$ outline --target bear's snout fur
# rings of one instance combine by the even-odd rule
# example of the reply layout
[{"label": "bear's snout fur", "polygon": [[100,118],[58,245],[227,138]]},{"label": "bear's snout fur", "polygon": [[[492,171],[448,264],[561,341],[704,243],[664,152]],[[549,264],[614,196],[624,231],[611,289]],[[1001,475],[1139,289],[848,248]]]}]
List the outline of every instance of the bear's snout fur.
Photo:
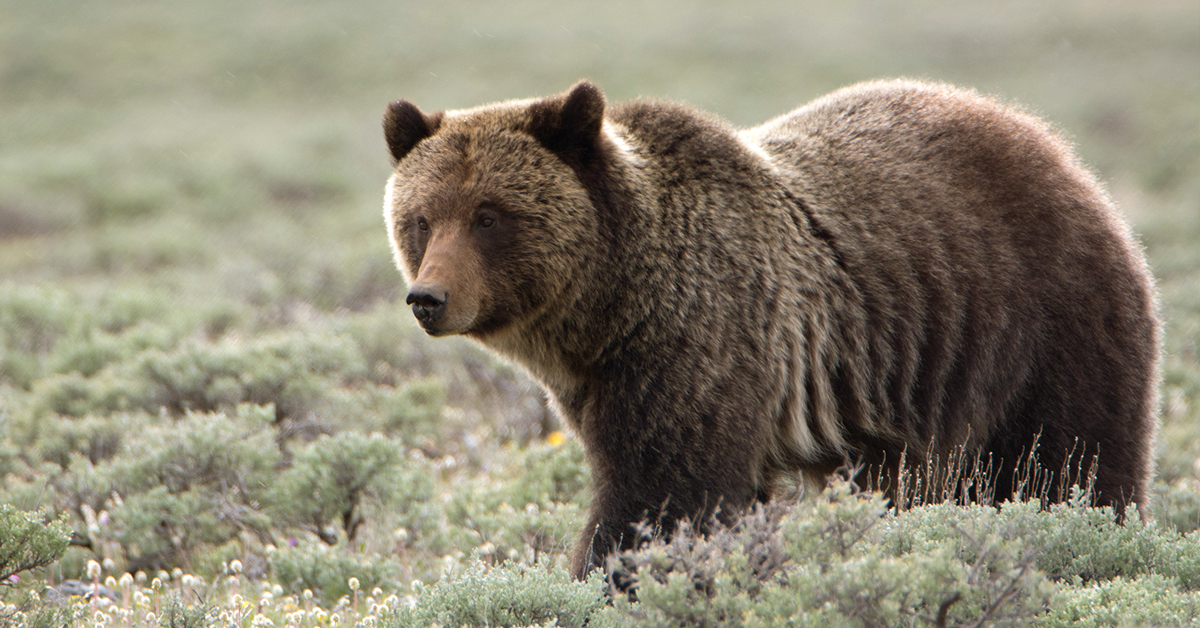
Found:
[{"label": "bear's snout fur", "polygon": [[447,226],[444,233],[432,233],[434,227],[427,226],[427,244],[417,273],[406,300],[423,329],[431,335],[437,336],[464,333],[475,324],[485,291],[479,281],[478,254],[474,251],[470,235]]},{"label": "bear's snout fur", "polygon": [[[413,313],[429,335],[463,334],[526,368],[546,389],[552,406],[583,442],[592,472],[594,500],[573,563],[578,578],[639,538],[635,525],[650,518],[669,533],[679,519],[727,521],[758,500],[768,499],[780,473],[821,477],[850,462],[895,498],[900,472],[964,452],[988,467],[994,493],[964,496],[998,502],[1018,492],[1052,501],[1066,498],[1065,488],[1093,475],[1096,504],[1145,509],[1155,441],[1160,331],[1153,284],[1141,249],[1099,183],[1076,159],[1070,146],[1039,119],[991,99],[945,85],[897,80],[865,83],[840,90],[755,128],[741,129],[684,105],[644,100],[609,107],[599,87],[585,81],[558,95],[430,114],[399,100],[384,112],[384,135],[396,169],[387,183],[384,213],[397,264],[408,282]],[[1031,456],[1043,473],[1027,476]]]}]

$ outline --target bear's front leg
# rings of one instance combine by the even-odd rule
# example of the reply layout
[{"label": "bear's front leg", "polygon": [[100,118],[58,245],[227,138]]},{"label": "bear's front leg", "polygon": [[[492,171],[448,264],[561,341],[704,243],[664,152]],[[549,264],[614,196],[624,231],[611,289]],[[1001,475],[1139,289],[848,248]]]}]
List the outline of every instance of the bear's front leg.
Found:
[{"label": "bear's front leg", "polygon": [[588,521],[577,544],[572,562],[572,575],[583,580],[594,568],[604,568],[607,558],[614,553],[635,549],[652,538],[671,536],[682,521],[691,521],[698,532],[707,533],[714,518],[728,524],[751,505],[759,495],[753,447],[707,447],[686,440],[671,444],[645,442],[615,457],[611,447],[597,447],[601,452],[591,451],[593,482],[593,498]]}]

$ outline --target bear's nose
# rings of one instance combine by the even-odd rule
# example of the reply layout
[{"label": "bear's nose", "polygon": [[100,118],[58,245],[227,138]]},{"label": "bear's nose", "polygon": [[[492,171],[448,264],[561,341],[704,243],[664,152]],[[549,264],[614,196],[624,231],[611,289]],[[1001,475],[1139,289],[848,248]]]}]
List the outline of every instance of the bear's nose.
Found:
[{"label": "bear's nose", "polygon": [[406,303],[412,306],[414,316],[424,325],[434,322],[444,314],[448,297],[448,292],[439,286],[433,285],[414,285],[407,296]]}]

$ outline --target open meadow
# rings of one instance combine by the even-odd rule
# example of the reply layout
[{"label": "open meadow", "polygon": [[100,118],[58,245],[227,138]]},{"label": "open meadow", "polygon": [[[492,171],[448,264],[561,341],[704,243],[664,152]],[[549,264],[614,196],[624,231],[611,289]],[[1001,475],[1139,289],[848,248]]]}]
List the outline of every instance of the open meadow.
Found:
[{"label": "open meadow", "polygon": [[[1194,0],[950,2],[717,2],[406,2],[309,0],[304,2],[0,0],[0,628],[79,626],[583,626],[1027,626],[1200,625],[1200,4]],[[572,582],[563,568],[589,501],[585,456],[525,375],[460,339],[429,339],[414,322],[380,217],[383,185],[391,170],[379,122],[386,103],[404,96],[428,111],[555,93],[586,76],[602,87],[611,103],[644,96],[685,101],[748,127],[856,80],[906,75],[956,83],[1017,102],[1058,125],[1103,180],[1145,244],[1158,284],[1166,327],[1162,419],[1153,520],[1120,526],[1081,499],[1042,513],[1031,503],[989,508],[930,505],[898,513],[840,482],[757,513],[738,528],[625,556],[644,575],[637,602],[604,598],[604,581]],[[95,581],[105,595],[79,597]]]}]

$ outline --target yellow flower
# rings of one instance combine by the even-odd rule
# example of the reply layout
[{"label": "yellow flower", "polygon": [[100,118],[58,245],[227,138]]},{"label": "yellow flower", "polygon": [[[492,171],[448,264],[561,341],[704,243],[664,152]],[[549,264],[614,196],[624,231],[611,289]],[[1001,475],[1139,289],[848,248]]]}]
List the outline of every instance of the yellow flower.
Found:
[{"label": "yellow flower", "polygon": [[564,432],[560,430],[555,430],[548,434],[546,438],[547,443],[553,446],[557,446],[565,442],[567,438]]}]

